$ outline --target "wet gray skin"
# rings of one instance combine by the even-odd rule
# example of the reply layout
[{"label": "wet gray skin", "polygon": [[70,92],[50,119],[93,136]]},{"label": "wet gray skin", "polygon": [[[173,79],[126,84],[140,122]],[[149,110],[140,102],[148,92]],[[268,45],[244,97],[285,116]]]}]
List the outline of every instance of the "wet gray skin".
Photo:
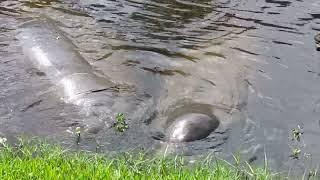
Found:
[{"label": "wet gray skin", "polygon": [[17,36],[21,43],[24,52],[29,58],[32,63],[36,68],[45,73],[52,82],[59,87],[58,92],[59,90],[65,101],[70,101],[76,104],[77,97],[90,92],[105,90],[115,86],[107,77],[100,77],[96,75],[88,62],[75,50],[76,48],[71,41],[66,38],[61,31],[58,30],[50,19],[42,17],[23,24],[20,29],[20,33]]},{"label": "wet gray skin", "polygon": [[[20,41],[24,52],[28,57],[31,62],[36,68],[45,73],[50,80],[55,86],[56,94],[66,102],[74,104],[83,108],[83,112],[88,116],[92,114],[97,114],[101,115],[110,113],[110,109],[114,102],[114,92],[115,84],[105,77],[100,77],[96,75],[90,65],[75,49],[76,48],[71,41],[66,38],[61,31],[56,28],[53,22],[49,18],[42,17],[23,24],[17,37]],[[107,108],[100,109],[99,106]],[[89,124],[93,122],[88,122]]]},{"label": "wet gray skin", "polygon": [[[153,114],[152,109],[155,102],[151,95],[144,92],[135,91],[135,88],[111,82],[107,76],[103,75],[98,76],[88,62],[76,51],[76,47],[60,30],[56,28],[54,22],[48,18],[44,17],[40,17],[25,23],[20,27],[18,37],[24,52],[35,67],[46,74],[55,87],[53,89],[58,98],[60,98],[66,103],[75,105],[81,108],[81,111],[85,118],[83,123],[85,132],[89,134],[88,138],[90,139],[90,134],[95,134],[98,139],[100,134],[107,135],[114,137],[109,137],[109,141],[118,147],[113,147],[122,149],[121,145],[116,145],[117,143],[121,142],[121,137],[114,135],[115,131],[111,129],[115,122],[115,114],[121,112],[127,115],[126,120],[130,127],[143,134],[143,130],[139,131],[138,128],[142,128],[141,122],[148,118],[149,114]],[[123,138],[130,142],[125,144],[135,143],[133,141]],[[143,82],[146,78],[138,82],[143,86]],[[132,137],[138,136],[127,133]],[[135,94],[129,93],[134,90]],[[153,80],[157,79],[150,76]]]},{"label": "wet gray skin", "polygon": [[219,123],[218,119],[213,117],[213,118],[208,116],[204,114],[196,113],[190,113],[181,116],[175,119],[172,124],[168,128],[166,136],[167,136],[167,141],[172,142],[186,142],[198,140],[205,138],[218,127]]}]

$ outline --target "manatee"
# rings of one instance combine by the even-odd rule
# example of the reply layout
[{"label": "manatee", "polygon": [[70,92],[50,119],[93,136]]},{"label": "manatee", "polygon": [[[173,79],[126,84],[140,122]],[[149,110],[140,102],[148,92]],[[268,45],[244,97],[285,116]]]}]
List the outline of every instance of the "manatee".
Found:
[{"label": "manatee", "polygon": [[167,137],[166,136],[167,141],[172,142],[186,142],[198,140],[205,138],[219,126],[219,120],[215,117],[211,117],[205,114],[195,113],[189,113],[178,117],[173,122],[168,128],[166,135]]},{"label": "manatee", "polygon": [[112,122],[110,122],[110,116],[112,111],[112,107],[115,103],[114,97],[118,94],[113,88],[117,86],[106,76],[98,76],[92,67],[80,54],[76,49],[78,48],[67,37],[62,31],[58,29],[53,21],[46,17],[38,17],[24,23],[19,27],[17,38],[20,42],[22,49],[24,53],[35,68],[44,73],[45,73],[53,85],[54,93],[65,102],[79,106],[82,113],[87,117],[86,124],[88,132],[93,131],[90,129],[97,129],[101,130],[105,124],[109,127]]},{"label": "manatee", "polygon": [[[66,103],[72,104],[78,106],[85,117],[84,122],[85,133],[94,134],[95,138],[104,140],[99,143],[113,144],[107,148],[114,149],[136,146],[137,138],[143,138],[142,143],[148,142],[148,129],[144,124],[144,120],[149,119],[154,113],[156,102],[153,91],[147,91],[152,94],[148,94],[143,91],[149,87],[149,81],[156,83],[160,80],[149,74],[137,73],[132,70],[126,69],[124,73],[136,80],[141,87],[137,88],[126,83],[118,83],[103,73],[96,73],[96,71],[81,55],[77,50],[77,48],[72,42],[55,24],[49,17],[39,17],[25,23],[20,26],[17,37],[20,43],[24,53],[35,68],[44,73],[45,73],[53,86],[54,93]],[[120,112],[126,114],[126,122],[130,127],[123,136],[116,135],[117,131],[109,130],[115,124],[115,115]],[[124,75],[120,77],[126,78]]]},{"label": "manatee", "polygon": [[[137,81],[147,93],[151,93],[151,97],[134,93],[127,96],[120,96],[117,88],[117,84],[110,80],[109,76],[103,75],[97,75],[89,63],[76,51],[77,47],[58,29],[50,19],[46,18],[39,18],[26,23],[21,26],[19,35],[17,36],[22,46],[24,52],[29,58],[36,68],[45,73],[52,83],[56,86],[59,97],[62,97],[65,102],[74,104],[80,106],[88,116],[93,115],[99,118],[103,115],[110,124],[114,113],[119,112],[125,112],[129,115],[128,122],[130,128],[127,131],[126,136],[113,136],[113,131],[101,131],[103,124],[89,121],[86,117],[86,122],[91,130],[101,138],[108,139],[108,143],[118,147],[119,145],[136,144],[138,138],[145,139],[140,143],[145,143],[149,140],[147,136],[150,130],[150,126],[144,126],[143,119],[147,119],[151,118],[157,102],[152,97],[159,97],[163,91],[155,91],[154,88],[164,88],[160,85],[148,88],[150,86],[161,82],[157,75],[151,76],[152,72],[148,74],[143,71],[139,72],[130,72],[139,69],[129,66],[125,71],[124,75],[135,74]],[[199,140],[205,138],[219,126],[219,122],[218,117],[201,112],[202,106],[194,106],[192,110],[186,109],[182,112],[168,113],[177,115],[169,118],[167,129],[165,133],[165,140],[169,142],[187,142]]]},{"label": "manatee", "polygon": [[116,86],[106,77],[100,77],[95,74],[93,69],[89,63],[76,51],[76,46],[65,36],[63,32],[56,28],[52,20],[43,17],[25,23],[20,27],[20,31],[17,37],[21,43],[24,52],[35,67],[46,74],[49,79],[56,85],[61,96],[63,96],[64,100],[76,103],[75,100],[77,96],[85,94],[89,92],[95,92],[108,89],[111,87]]}]

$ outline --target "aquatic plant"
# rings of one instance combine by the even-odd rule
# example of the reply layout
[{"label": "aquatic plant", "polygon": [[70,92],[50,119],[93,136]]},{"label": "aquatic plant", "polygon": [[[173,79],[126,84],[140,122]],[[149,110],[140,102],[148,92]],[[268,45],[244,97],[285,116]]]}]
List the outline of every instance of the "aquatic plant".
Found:
[{"label": "aquatic plant", "polygon": [[300,142],[302,134],[303,134],[302,129],[299,124],[297,127],[297,128],[292,129],[292,140],[296,140],[296,141]]},{"label": "aquatic plant", "polygon": [[2,137],[0,137],[0,145],[4,146],[4,147],[8,146],[6,145],[7,139],[3,137]]},{"label": "aquatic plant", "polygon": [[293,148],[295,149],[292,149],[292,152],[290,156],[291,157],[294,159],[299,159],[299,155],[301,154],[301,149],[297,148]]},{"label": "aquatic plant", "polygon": [[317,169],[312,169],[314,170],[310,170],[308,174],[308,179],[310,179],[312,177],[316,177],[317,175]]},{"label": "aquatic plant", "polygon": [[[289,146],[291,146],[291,154],[289,157],[291,157],[293,159],[299,159],[299,157],[301,153],[301,141],[300,143],[303,133],[302,129],[300,125],[297,125],[297,128],[293,128],[291,131],[291,145],[289,143]],[[304,156],[306,155],[305,153]]]},{"label": "aquatic plant", "polygon": [[76,144],[79,144],[80,143],[81,133],[81,128],[80,127],[76,127],[75,131],[76,139]]},{"label": "aquatic plant", "polygon": [[126,122],[126,118],[124,114],[125,113],[117,113],[116,118],[116,122],[114,124],[115,129],[119,132],[123,132],[129,128],[128,124]]}]

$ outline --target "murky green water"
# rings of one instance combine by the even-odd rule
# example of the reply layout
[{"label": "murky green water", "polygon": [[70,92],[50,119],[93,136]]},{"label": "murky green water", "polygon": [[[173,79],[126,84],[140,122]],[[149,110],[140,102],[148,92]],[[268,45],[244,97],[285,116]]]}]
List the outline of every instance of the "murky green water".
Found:
[{"label": "murky green water", "polygon": [[[0,8],[0,136],[32,135],[59,139],[63,144],[74,145],[74,136],[70,132],[79,126],[84,128],[94,117],[84,117],[78,107],[65,103],[55,95],[53,86],[46,75],[32,67],[22,52],[18,41],[15,37],[19,25],[25,21],[43,14],[55,20],[60,29],[64,31],[77,47],[79,51],[98,73],[108,76],[116,83],[127,85],[122,90],[126,97],[137,97],[136,93],[130,91],[131,86],[148,94],[153,103],[146,103],[150,98],[124,98],[117,103],[122,112],[127,110],[127,117],[134,122],[126,133],[119,134],[110,129],[85,134],[79,146],[85,149],[92,150],[99,146],[101,150],[111,151],[126,150],[138,147],[155,150],[162,150],[167,144],[154,138],[154,134],[164,132],[171,119],[179,114],[192,111],[206,113],[212,110],[221,122],[220,127],[207,138],[198,141],[169,146],[176,151],[193,156],[214,152],[228,155],[232,153],[241,152],[244,157],[262,163],[265,152],[272,167],[276,169],[305,168],[318,163],[320,144],[318,140],[320,135],[319,108],[320,97],[319,74],[319,59],[320,53],[316,51],[313,37],[320,29],[320,3],[315,0],[304,1],[242,0],[162,1],[124,0],[114,1],[92,0],[42,1],[9,1],[1,0]],[[296,128],[298,124],[303,128],[304,133],[301,142],[293,143],[289,137],[292,128]],[[300,160],[291,160],[290,156],[292,149],[297,147],[302,149]],[[148,105],[132,108],[139,101]],[[311,153],[311,158],[302,157],[304,153]]]}]

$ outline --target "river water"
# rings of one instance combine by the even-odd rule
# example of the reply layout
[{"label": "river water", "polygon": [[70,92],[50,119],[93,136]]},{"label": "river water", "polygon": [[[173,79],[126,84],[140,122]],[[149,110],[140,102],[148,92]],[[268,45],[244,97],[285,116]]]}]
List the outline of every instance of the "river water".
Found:
[{"label": "river water", "polygon": [[[199,1],[185,0],[174,1],[162,0],[120,0],[116,1],[98,0],[68,0],[64,1],[46,0],[0,0],[0,137],[14,137],[18,135],[28,135],[52,138],[61,140],[62,144],[70,145],[74,144],[74,131],[76,127],[84,127],[91,119],[82,116],[78,107],[65,103],[53,93],[54,88],[45,74],[32,67],[23,53],[16,36],[19,25],[26,21],[39,16],[47,16],[54,20],[59,28],[71,39],[81,54],[94,68],[99,73],[110,77],[114,82],[127,85],[119,90],[131,96],[137,95],[131,91],[131,87],[141,90],[150,96],[154,103],[137,106],[134,114],[145,113],[137,116],[139,121],[129,127],[127,134],[111,133],[102,131],[85,134],[78,146],[90,150],[97,148],[108,151],[127,150],[138,147],[146,149],[162,149],[168,145],[160,140],[154,134],[164,132],[170,119],[182,113],[191,111],[206,113],[208,109],[213,110],[220,121],[220,127],[207,138],[198,141],[176,145],[170,145],[170,149],[174,149],[191,157],[212,152],[228,155],[239,153],[254,163],[262,163],[266,154],[270,166],[276,170],[300,169],[302,173],[306,169],[316,167],[320,159],[320,108],[319,61],[320,53],[316,51],[313,37],[320,31],[320,2],[316,0],[283,1],[269,0],[203,0]],[[299,125],[302,129],[303,133],[300,143],[291,140],[291,130]],[[151,98],[125,99],[118,102],[119,107],[147,101]],[[295,148],[302,149],[298,160],[289,157]],[[132,111],[127,110],[129,119]],[[149,105],[151,110],[145,111]]]}]

